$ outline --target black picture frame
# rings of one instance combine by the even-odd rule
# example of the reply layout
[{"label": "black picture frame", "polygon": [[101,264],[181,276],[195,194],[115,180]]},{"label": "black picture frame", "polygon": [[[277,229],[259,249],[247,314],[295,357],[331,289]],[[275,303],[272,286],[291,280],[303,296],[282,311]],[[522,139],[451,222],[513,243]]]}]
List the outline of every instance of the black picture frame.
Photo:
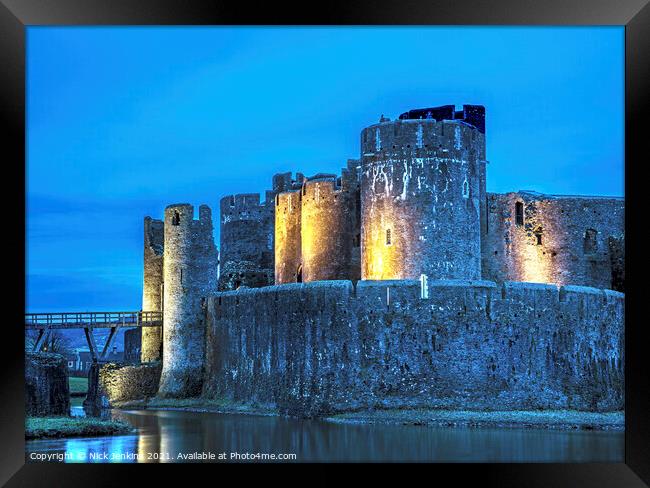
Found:
[{"label": "black picture frame", "polygon": [[502,486],[643,486],[650,483],[650,404],[649,400],[650,356],[647,352],[648,342],[643,340],[646,326],[642,279],[644,259],[639,249],[645,226],[635,215],[643,211],[643,172],[647,157],[644,121],[649,118],[648,105],[650,90],[650,7],[647,0],[502,0],[489,2],[480,0],[408,1],[365,1],[315,4],[317,8],[264,3],[186,0],[0,0],[0,89],[5,125],[4,152],[5,185],[4,229],[5,241],[13,244],[6,255],[11,273],[5,281],[16,296],[7,301],[9,316],[3,325],[1,362],[3,407],[0,411],[0,484],[8,481],[8,486],[74,486],[88,483],[97,486],[133,481],[133,471],[105,466],[24,463],[24,332],[21,321],[25,310],[25,247],[18,236],[25,236],[25,70],[26,25],[215,25],[230,24],[407,25],[625,25],[625,80],[626,248],[627,261],[625,359],[626,401],[625,462],[590,464],[506,464],[434,465],[426,477],[434,481],[444,472],[458,485],[472,477],[486,484]]}]

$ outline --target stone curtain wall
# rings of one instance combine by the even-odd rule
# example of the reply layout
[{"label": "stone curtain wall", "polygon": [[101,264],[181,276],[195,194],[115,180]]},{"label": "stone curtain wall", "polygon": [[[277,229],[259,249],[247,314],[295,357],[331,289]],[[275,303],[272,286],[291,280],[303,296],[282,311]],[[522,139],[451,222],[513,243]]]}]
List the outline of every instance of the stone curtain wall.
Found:
[{"label": "stone curtain wall", "polygon": [[275,408],[288,415],[311,416],[368,408],[533,409],[572,409],[594,411],[610,411],[623,409],[623,323],[624,295],[613,291],[571,286],[561,287],[524,283],[506,283],[500,286],[488,281],[431,281],[428,298],[422,299],[419,281],[360,281],[355,288],[346,280],[266,287],[262,289],[220,293],[209,299],[207,313],[206,373],[203,391],[204,396]]},{"label": "stone curtain wall", "polygon": [[25,352],[25,415],[30,416],[69,415],[70,411],[70,401],[67,362],[62,355],[50,353],[37,353]]},{"label": "stone curtain wall", "polygon": [[[620,246],[612,248],[609,238],[622,239],[624,232],[624,198],[562,196],[546,195],[533,192],[518,192],[505,194],[488,194],[487,231],[482,235],[483,279],[498,281],[516,281],[580,285],[623,290],[622,285],[618,284],[624,260],[617,251]],[[523,211],[523,221],[517,221],[515,208],[517,202],[521,203]]]},{"label": "stone curtain wall", "polygon": [[138,400],[153,397],[157,394],[162,366],[160,362],[151,362],[143,365],[127,365],[115,363],[94,363],[89,372],[89,380],[88,393],[84,403],[84,407],[90,414],[99,412],[103,409],[111,407],[116,402]]}]

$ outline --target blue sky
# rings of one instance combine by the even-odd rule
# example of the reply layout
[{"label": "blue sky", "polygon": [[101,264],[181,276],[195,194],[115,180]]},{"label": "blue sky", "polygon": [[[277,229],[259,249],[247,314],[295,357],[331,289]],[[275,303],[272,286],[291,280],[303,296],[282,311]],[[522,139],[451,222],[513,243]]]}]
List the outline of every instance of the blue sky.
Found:
[{"label": "blue sky", "polygon": [[160,218],[167,203],[209,204],[214,211],[215,239],[218,244],[218,200],[229,193],[265,191],[274,172],[338,172],[348,157],[358,157],[360,130],[385,115],[393,118],[410,108],[465,103],[485,105],[489,191],[500,192],[528,189],[551,193],[623,195],[624,155],[624,28],[456,27],[341,28],[207,27],[29,27],[27,41],[27,309],[33,311],[140,309],[142,283],[142,221],[145,214]]}]

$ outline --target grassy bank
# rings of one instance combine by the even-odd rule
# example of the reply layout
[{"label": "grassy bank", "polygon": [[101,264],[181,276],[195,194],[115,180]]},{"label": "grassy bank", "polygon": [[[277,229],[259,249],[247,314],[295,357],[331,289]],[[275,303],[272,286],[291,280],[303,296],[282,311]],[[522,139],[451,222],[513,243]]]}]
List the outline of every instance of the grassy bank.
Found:
[{"label": "grassy bank", "polygon": [[366,411],[340,414],[329,417],[325,420],[343,423],[374,423],[412,425],[466,427],[504,427],[597,430],[624,430],[624,412],[617,412],[601,413],[566,410],[532,411],[495,411],[491,412],[477,411],[464,411],[413,409],[411,410],[386,410]]},{"label": "grassy bank", "polygon": [[73,397],[82,396],[86,396],[88,389],[88,378],[84,377],[75,377],[69,376],[69,382],[70,396]]},{"label": "grassy bank", "polygon": [[[424,426],[457,427],[570,429],[575,430],[624,430],[624,412],[601,413],[566,410],[529,411],[476,411],[421,409],[387,409],[383,410],[348,412],[329,416],[322,420],[340,423],[373,424],[390,424]],[[201,398],[177,399],[152,399],[122,402],[113,406],[124,410],[133,409],[174,410],[202,412],[250,414],[257,415],[277,415],[278,411],[269,406],[242,404],[221,400],[213,400]]]},{"label": "grassy bank", "polygon": [[135,431],[129,424],[120,421],[104,420],[96,418],[76,417],[29,417],[26,419],[25,434],[26,439],[76,437],[105,436],[125,434]]}]

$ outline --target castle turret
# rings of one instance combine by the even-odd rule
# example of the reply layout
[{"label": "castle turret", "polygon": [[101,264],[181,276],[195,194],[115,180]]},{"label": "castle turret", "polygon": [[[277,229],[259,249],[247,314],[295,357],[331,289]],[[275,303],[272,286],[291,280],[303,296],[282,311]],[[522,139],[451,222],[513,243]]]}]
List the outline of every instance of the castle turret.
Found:
[{"label": "castle turret", "polygon": [[293,283],[302,281],[301,227],[301,210],[302,206],[301,195],[301,189],[281,192],[276,196],[275,215],[275,284]]},{"label": "castle turret", "polygon": [[[164,237],[164,226],[163,221],[145,217],[144,222],[144,269],[142,311],[162,311],[163,297],[163,259]],[[140,360],[145,362],[160,360],[162,352],[162,329],[158,327],[143,327],[141,331],[141,351]]]},{"label": "castle turret", "polygon": [[355,264],[353,249],[359,247],[359,232],[355,209],[358,186],[354,176],[344,171],[344,177],[339,179],[334,175],[320,174],[308,179],[303,185],[302,196],[301,230],[302,264],[303,268],[302,277],[305,282],[324,280],[351,279],[359,279],[360,272],[357,259]]},{"label": "castle turret", "polygon": [[241,286],[258,287],[273,284],[274,276],[274,254],[273,247],[274,209],[273,192],[268,192],[266,201],[261,203],[259,193],[232,195],[220,199],[220,211],[221,215],[220,226],[220,249],[221,253],[219,285],[219,290],[234,290]]},{"label": "castle turret", "polygon": [[169,397],[186,397],[198,395],[201,391],[203,374],[205,341],[205,320],[203,306],[205,299],[216,291],[218,255],[213,239],[213,230],[210,208],[204,204],[199,207],[199,220],[193,220],[194,209],[192,205],[186,204],[169,205],[165,210],[164,233],[164,281],[163,368],[160,383],[159,395]]},{"label": "castle turret", "polygon": [[463,111],[455,111],[452,106],[416,110],[405,113],[396,121],[384,121],[364,129],[361,134],[361,209],[362,231],[362,279],[418,279],[422,273],[433,279],[481,279],[481,254],[480,250],[481,220],[485,198],[485,156],[484,107],[465,105]]}]

